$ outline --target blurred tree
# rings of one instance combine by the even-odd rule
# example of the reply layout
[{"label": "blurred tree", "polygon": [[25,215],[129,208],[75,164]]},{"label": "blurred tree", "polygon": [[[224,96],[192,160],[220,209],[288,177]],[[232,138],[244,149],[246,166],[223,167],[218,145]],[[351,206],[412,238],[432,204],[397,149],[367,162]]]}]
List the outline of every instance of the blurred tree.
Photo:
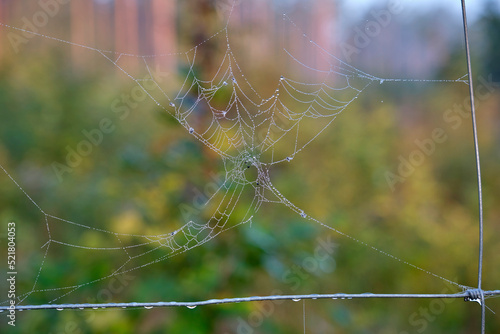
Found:
[{"label": "blurred tree", "polygon": [[484,74],[487,75],[491,74],[494,82],[500,82],[500,18],[500,14],[496,7],[498,7],[495,0],[489,0],[485,5],[484,13],[480,23],[484,26],[481,30],[483,34],[482,38],[484,39],[485,47],[481,53],[483,59],[482,64],[482,69]]}]

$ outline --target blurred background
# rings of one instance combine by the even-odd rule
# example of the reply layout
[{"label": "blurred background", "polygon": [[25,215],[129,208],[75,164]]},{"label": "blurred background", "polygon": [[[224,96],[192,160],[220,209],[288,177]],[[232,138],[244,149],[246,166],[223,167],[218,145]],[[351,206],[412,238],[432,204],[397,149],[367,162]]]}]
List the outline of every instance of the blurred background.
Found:
[{"label": "blurred background", "polygon": [[[0,246],[6,255],[7,222],[17,222],[17,293],[25,298],[22,304],[185,301],[273,294],[350,293],[461,293],[461,288],[430,273],[469,287],[477,285],[478,223],[476,176],[467,85],[458,79],[467,79],[460,2],[400,1],[260,0],[165,1],[157,0],[76,0],[4,1],[0,2],[0,164],[49,217],[39,210],[4,172],[0,173]],[[248,225],[231,217],[227,230],[211,241],[182,254],[103,280],[129,260],[120,247],[140,242],[131,237],[119,239],[113,234],[154,235],[170,233],[192,219],[201,223],[211,208],[200,205],[226,177],[220,157],[194,138],[168,113],[169,103],[184,93],[186,76],[210,81],[219,69],[228,69],[222,60],[228,44],[245,77],[262,97],[272,96],[282,74],[308,84],[318,82],[317,69],[328,70],[333,63],[383,79],[414,79],[431,81],[380,81],[365,88],[328,128],[290,162],[273,166],[270,174],[277,189],[309,215],[355,239],[350,238],[301,217],[284,205],[264,203]],[[478,333],[481,312],[477,304],[454,300],[366,300],[316,300],[234,304],[187,308],[39,311],[17,312],[16,328],[9,327],[3,313],[0,323],[1,332],[24,333],[303,333],[305,323],[306,333]],[[477,1],[469,3],[472,65],[482,167],[485,222],[483,289],[498,289],[499,268],[500,168],[500,13],[497,1]],[[159,86],[150,88],[159,105],[144,95],[130,75],[137,79],[154,77]],[[153,250],[128,266],[135,267],[164,257],[169,251]],[[488,311],[486,317],[488,334],[500,331],[500,316]],[[0,302],[7,304],[6,261],[2,255]],[[243,195],[234,217],[243,216],[254,194]],[[81,144],[97,131],[101,134],[90,148]],[[276,146],[276,152],[288,150],[295,143],[286,141]],[[320,126],[301,127],[302,132],[315,136]],[[498,313],[498,299],[487,299],[487,306]],[[223,94],[211,102],[223,104],[228,96]],[[80,149],[86,153],[67,158]],[[207,119],[198,111],[199,123]],[[300,61],[300,67],[285,51]],[[341,77],[335,84],[344,88]]]}]

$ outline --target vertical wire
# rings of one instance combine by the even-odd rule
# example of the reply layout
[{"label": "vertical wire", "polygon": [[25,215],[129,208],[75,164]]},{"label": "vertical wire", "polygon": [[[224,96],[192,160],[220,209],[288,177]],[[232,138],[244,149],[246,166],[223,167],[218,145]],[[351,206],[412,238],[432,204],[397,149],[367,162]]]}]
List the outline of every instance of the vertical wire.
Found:
[{"label": "vertical wire", "polygon": [[486,308],[485,302],[484,293],[481,289],[480,291],[481,301],[481,333],[484,334],[485,332],[485,316],[486,312],[485,308]]},{"label": "vertical wire", "polygon": [[479,253],[478,276],[478,289],[481,289],[482,273],[483,245],[483,221],[482,194],[481,173],[479,153],[477,133],[473,89],[473,81],[471,75],[471,67],[469,45],[467,22],[466,15],[465,0],[462,0],[462,7],[464,30],[466,54],[468,77],[469,91],[471,103],[471,111],[473,132],[476,164],[478,187],[479,216]]},{"label": "vertical wire", "polygon": [[481,173],[479,152],[478,143],[475,110],[473,85],[470,56],[470,52],[468,34],[468,30],[465,0],[461,0],[465,43],[469,90],[471,105],[471,111],[474,142],[476,166],[477,173],[478,191],[479,219],[479,248],[478,271],[478,288],[481,292],[481,333],[485,333],[485,306],[483,293],[481,289],[482,277],[483,247],[483,213],[482,194]]},{"label": "vertical wire", "polygon": [[305,299],[303,299],[303,330],[304,334],[306,333],[306,321],[305,306]]}]

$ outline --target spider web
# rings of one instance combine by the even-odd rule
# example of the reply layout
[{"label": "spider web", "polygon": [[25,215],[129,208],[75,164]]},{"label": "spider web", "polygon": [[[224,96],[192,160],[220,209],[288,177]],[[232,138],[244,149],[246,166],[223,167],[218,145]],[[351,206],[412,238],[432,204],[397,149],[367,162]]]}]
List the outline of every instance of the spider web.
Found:
[{"label": "spider web", "polygon": [[[4,29],[19,30],[74,47],[78,47],[100,55],[142,88],[145,94],[184,128],[186,132],[213,152],[221,159],[224,170],[223,182],[204,205],[209,214],[205,221],[189,221],[179,228],[152,235],[126,234],[58,217],[38,205],[4,167],[0,165],[3,171],[41,213],[49,238],[42,248],[44,253],[37,276],[31,289],[18,297],[19,304],[24,303],[32,294],[49,292],[52,296],[48,303],[53,303],[86,286],[163,261],[205,244],[223,232],[243,224],[250,224],[264,203],[284,205],[303,219],[338,233],[377,252],[460,287],[465,290],[467,287],[416,266],[378,248],[367,244],[307,214],[306,210],[289,201],[273,184],[270,172],[276,164],[290,163],[331,125],[335,119],[372,85],[392,81],[443,82],[464,83],[466,75],[457,79],[435,80],[418,80],[379,78],[357,69],[331,54],[308,37],[287,15],[282,18],[297,34],[302,42],[323,58],[325,66],[319,68],[287,46],[282,48],[282,56],[298,71],[291,71],[276,78],[275,90],[268,96],[261,95],[247,78],[233,51],[229,30],[229,19],[224,27],[206,40],[185,52],[160,55],[135,55],[99,49],[36,33],[3,24]],[[99,252],[120,252],[126,259],[121,266],[97,279],[61,287],[39,287],[39,280],[46,270],[44,264],[51,248],[57,246]],[[187,72],[179,88],[172,94],[172,89],[154,78],[154,61],[166,58],[181,58],[187,65]],[[200,55],[207,44],[217,42],[225,47],[220,54],[217,70],[214,74],[199,74]],[[67,240],[55,231],[62,223],[78,231],[91,230],[107,237],[103,246],[86,244],[84,240]],[[127,68],[130,59],[140,59],[144,69],[138,74]],[[111,240],[115,240],[117,247],[106,247]],[[242,201],[245,196],[250,196],[251,201]]]}]

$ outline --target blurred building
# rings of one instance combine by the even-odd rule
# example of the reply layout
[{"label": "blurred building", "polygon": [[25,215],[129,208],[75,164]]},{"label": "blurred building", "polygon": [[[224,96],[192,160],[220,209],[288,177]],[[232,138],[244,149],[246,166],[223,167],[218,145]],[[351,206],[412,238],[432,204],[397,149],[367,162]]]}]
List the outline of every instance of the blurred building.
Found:
[{"label": "blurred building", "polygon": [[[128,54],[141,55],[161,54],[174,52],[176,41],[176,2],[159,0],[122,0],[118,1],[110,0],[50,0],[26,1],[0,0],[0,22],[16,27],[37,32],[42,34],[98,49]],[[22,32],[6,28],[0,34],[4,49],[0,51],[0,55],[6,53],[9,46],[14,47],[14,53],[23,46],[26,37]],[[73,46],[72,55],[74,61],[78,63],[84,61],[85,56],[80,47]],[[20,41],[16,46],[16,38],[14,34],[19,35]]]},{"label": "blurred building", "polygon": [[[206,22],[218,21],[223,24],[232,11],[231,25],[246,25],[246,33],[241,33],[247,45],[253,45],[245,51],[258,59],[264,59],[274,52],[283,48],[281,41],[303,38],[301,32],[283,30],[283,13],[289,13],[297,21],[297,25],[328,52],[334,52],[335,36],[336,5],[333,0],[298,1],[289,6],[286,1],[248,0],[200,0],[187,3],[172,0],[51,0],[27,1],[0,0],[0,22],[28,30],[34,30],[41,34],[112,52],[137,55],[157,55],[178,52],[179,30],[188,24],[190,29],[199,30],[202,38],[208,38],[216,29],[211,30]],[[325,57],[312,48],[300,48],[303,58],[313,59],[313,63],[319,67],[328,66]],[[4,49],[0,50],[0,55],[7,52],[12,43],[9,39],[8,34],[20,34],[20,31],[5,28],[0,30],[0,35]],[[72,58],[77,63],[85,62],[86,54],[78,47],[72,46]],[[188,45],[196,45],[195,37],[191,36],[192,41],[182,41]],[[22,42],[15,47],[23,48]],[[291,36],[278,36],[283,34]]]}]

